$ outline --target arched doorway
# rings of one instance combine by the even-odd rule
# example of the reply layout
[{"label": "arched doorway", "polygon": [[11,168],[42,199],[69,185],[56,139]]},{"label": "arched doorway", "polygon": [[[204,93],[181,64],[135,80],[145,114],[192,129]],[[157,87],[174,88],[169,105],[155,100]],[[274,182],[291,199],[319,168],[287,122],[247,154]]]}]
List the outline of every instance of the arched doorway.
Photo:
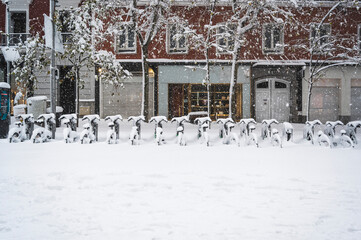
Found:
[{"label": "arched doorway", "polygon": [[265,119],[269,119],[273,118],[281,122],[289,121],[290,107],[290,85],[288,81],[277,79],[263,79],[256,82],[256,120],[260,122]]}]

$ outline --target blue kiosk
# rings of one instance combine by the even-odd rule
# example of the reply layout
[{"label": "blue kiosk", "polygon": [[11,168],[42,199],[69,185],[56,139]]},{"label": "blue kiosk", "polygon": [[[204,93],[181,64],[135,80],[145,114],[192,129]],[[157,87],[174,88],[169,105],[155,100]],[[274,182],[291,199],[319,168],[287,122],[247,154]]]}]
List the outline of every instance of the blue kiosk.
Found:
[{"label": "blue kiosk", "polygon": [[10,86],[9,84],[4,82],[0,82],[0,139],[2,139],[7,138],[9,130],[10,120]]}]

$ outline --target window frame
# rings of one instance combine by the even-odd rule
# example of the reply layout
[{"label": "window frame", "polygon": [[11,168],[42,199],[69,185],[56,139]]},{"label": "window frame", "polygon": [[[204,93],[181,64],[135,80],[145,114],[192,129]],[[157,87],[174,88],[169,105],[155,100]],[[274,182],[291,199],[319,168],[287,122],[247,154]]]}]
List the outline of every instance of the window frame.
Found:
[{"label": "window frame", "polygon": [[[128,45],[129,41],[129,30],[131,30],[131,25],[130,23],[121,24],[123,28],[124,26],[125,32],[121,33],[118,33],[115,37],[115,52],[118,54],[136,54],[137,52],[137,38],[135,29],[134,31],[134,45],[133,47],[129,47]],[[120,48],[120,37],[123,33],[125,35],[125,39],[126,47]],[[121,28],[120,31],[123,31]]]},{"label": "window frame", "polygon": [[[270,54],[283,54],[284,52],[284,26],[283,24],[271,23],[264,23],[262,27],[262,50],[263,54],[267,55]],[[266,47],[266,31],[270,26],[271,30],[270,28],[271,35],[270,37],[271,39],[271,47],[269,48]],[[279,35],[280,40],[279,45],[280,43],[281,47],[277,47],[277,42],[275,45],[274,37],[275,29],[279,29],[280,30]]]},{"label": "window frame", "polygon": [[[330,39],[332,35],[332,25],[329,23],[323,23],[320,28],[318,33],[316,32],[315,33],[315,37],[319,39],[320,42],[321,37],[324,37],[320,35],[321,29],[326,26],[328,27],[327,32],[328,30],[326,41],[328,44],[330,41]],[[313,32],[317,30],[315,30],[315,26],[319,24],[315,23],[311,23],[310,32],[310,46],[312,49],[313,41],[314,41]],[[322,54],[322,50],[329,51],[327,50],[331,50],[331,47],[329,46],[325,48],[322,49],[320,44],[317,48],[315,45],[314,49],[314,53],[317,54]],[[318,36],[316,35],[318,34]]]},{"label": "window frame", "polygon": [[176,32],[178,33],[180,30],[180,25],[176,23],[171,23],[167,24],[167,30],[166,34],[167,36],[166,41],[166,45],[167,53],[170,54],[188,54],[188,42],[186,37],[184,35],[184,48],[181,48],[179,45],[180,39],[176,39],[174,40],[176,45],[174,48],[171,48],[171,27],[175,25],[176,27]]},{"label": "window frame", "polygon": [[65,10],[60,10],[58,13],[58,18],[62,27],[60,32],[62,39],[64,45],[71,44],[73,44],[73,40],[72,37],[74,29],[71,27],[72,26],[65,23],[64,20],[65,18],[69,18],[69,15],[71,15],[73,11],[74,10],[68,10],[63,9]]},{"label": "window frame", "polygon": [[[217,46],[220,46],[221,46],[220,42],[223,38],[226,43],[223,51],[218,47],[217,48],[217,54],[231,54],[232,49],[233,51],[232,47],[234,47],[235,42],[234,38],[232,41],[231,37],[221,37],[220,34],[220,30],[223,26],[226,32],[228,29],[228,33],[230,33],[230,31],[234,31],[236,27],[236,25],[231,23],[220,23],[216,25],[216,38]],[[233,45],[232,43],[233,41]]]}]

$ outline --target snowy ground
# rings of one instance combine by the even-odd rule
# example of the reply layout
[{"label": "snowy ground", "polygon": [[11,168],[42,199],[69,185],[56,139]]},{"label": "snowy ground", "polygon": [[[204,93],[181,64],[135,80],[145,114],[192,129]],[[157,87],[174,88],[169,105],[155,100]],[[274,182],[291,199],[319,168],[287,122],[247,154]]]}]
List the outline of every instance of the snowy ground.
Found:
[{"label": "snowy ground", "polygon": [[196,142],[196,127],[186,125],[189,146],[182,147],[175,145],[175,124],[165,125],[166,144],[159,147],[153,143],[153,123],[144,127],[143,142],[138,146],[130,146],[126,139],[131,127],[127,122],[121,126],[122,142],[117,145],[105,145],[106,125],[102,122],[100,128],[100,142],[91,145],[67,144],[61,141],[62,130],[58,128],[56,140],[49,143],[35,144],[28,142],[12,144],[0,139],[0,239],[9,240],[46,239],[57,240],[69,239],[76,240],[80,239],[171,240],[238,240],[242,239],[313,240],[357,240],[361,239],[361,146],[351,149],[336,148],[332,149],[312,145],[301,140],[303,125],[296,125],[295,143],[287,143],[283,148],[273,147],[266,141],[260,141],[261,147],[249,146],[222,145],[217,138],[218,126],[214,125],[211,130],[212,147],[207,147]]}]

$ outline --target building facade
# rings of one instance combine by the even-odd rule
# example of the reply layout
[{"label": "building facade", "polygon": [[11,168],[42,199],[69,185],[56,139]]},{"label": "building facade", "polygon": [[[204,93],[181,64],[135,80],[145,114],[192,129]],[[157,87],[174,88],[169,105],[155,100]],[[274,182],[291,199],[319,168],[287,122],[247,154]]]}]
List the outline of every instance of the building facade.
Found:
[{"label": "building facade", "polygon": [[[300,6],[289,10],[292,14],[293,22],[285,24],[270,19],[260,18],[253,30],[245,34],[243,44],[237,60],[237,82],[235,88],[235,96],[233,117],[237,119],[254,117],[257,121],[274,117],[280,121],[304,122],[307,114],[307,104],[309,85],[305,79],[310,79],[310,69],[318,64],[337,65],[322,72],[313,85],[310,108],[310,119],[347,121],[361,119],[361,68],[350,60],[341,65],[334,64],[340,61],[341,57],[329,58],[317,51],[317,45],[312,45],[312,39],[319,38],[322,45],[334,40],[339,45],[347,47],[354,46],[359,49],[361,37],[361,12],[353,5],[339,5],[338,14],[331,14],[317,31],[313,29],[313,23],[319,23],[334,5],[336,1],[314,1],[314,5]],[[202,84],[205,77],[204,67],[206,62],[203,52],[193,46],[187,37],[174,37],[179,33],[178,24],[168,24],[156,36],[149,46],[149,66],[150,86],[149,91],[150,115],[163,115],[169,118],[186,115],[192,112],[207,112],[207,88]],[[80,115],[97,113],[104,117],[108,115],[120,114],[124,117],[141,114],[142,88],[141,51],[139,41],[129,22],[125,21],[120,33],[114,37],[114,43],[105,50],[116,52],[117,61],[133,74],[131,78],[124,80],[122,85],[103,83],[101,76],[101,67],[90,69],[82,69],[81,73],[86,81],[80,93]],[[229,117],[229,101],[232,60],[232,54],[212,46],[209,50],[210,66],[210,116],[213,119]],[[42,13],[49,14],[49,0],[29,0],[13,1],[18,3],[10,5],[10,19],[6,11],[6,5],[2,2],[0,6],[0,27],[2,32],[14,34],[31,34],[33,25],[43,24]],[[190,1],[175,1],[172,11],[188,21],[189,25],[195,26],[197,33],[205,34],[204,26],[208,24],[210,17],[207,6],[200,1],[190,5]],[[65,76],[70,63],[57,58],[57,65],[59,72],[57,104],[64,108],[65,113],[74,112],[75,100],[75,82]],[[225,49],[233,47],[234,41],[222,33],[233,27],[225,25],[232,14],[232,6],[226,1],[221,1],[214,11],[218,13],[213,20],[215,44]],[[49,77],[46,72],[39,73],[38,84],[35,95],[49,95]],[[0,68],[0,81],[6,81],[7,62],[2,58]],[[79,3],[71,0],[60,2],[60,8],[65,8]],[[345,43],[339,42],[336,38],[345,39]],[[16,84],[12,82],[13,92]],[[286,1],[280,1],[281,6]]]}]

